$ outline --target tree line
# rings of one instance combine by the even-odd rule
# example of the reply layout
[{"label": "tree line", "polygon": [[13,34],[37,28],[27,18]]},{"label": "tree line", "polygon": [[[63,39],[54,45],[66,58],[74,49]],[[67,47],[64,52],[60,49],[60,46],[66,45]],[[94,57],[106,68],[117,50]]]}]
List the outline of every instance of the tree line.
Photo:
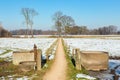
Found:
[{"label": "tree line", "polygon": [[66,32],[65,30],[66,34],[75,35],[113,35],[120,34],[120,31],[118,31],[116,26],[112,25],[108,25],[110,26],[106,26],[94,29],[88,29],[87,26],[79,26],[67,27],[67,28]]},{"label": "tree line", "polygon": [[[47,30],[45,31],[41,30],[37,30],[33,29],[33,35],[54,35],[58,32],[57,31],[51,30]],[[11,35],[22,35],[26,34],[26,31],[28,31],[28,35],[31,35],[31,30],[23,29],[18,29],[20,30],[15,30],[9,31],[13,34]]]},{"label": "tree line", "polygon": [[[118,31],[116,26],[112,25],[108,26],[106,26],[94,29],[88,29],[88,27],[86,26],[71,26],[66,28],[68,29],[64,29],[67,31],[61,33],[61,35],[115,35],[120,34],[120,31]],[[33,29],[33,34],[36,35],[59,35],[58,31],[54,30],[47,30],[45,31],[41,30],[37,30]],[[27,29],[26,31],[26,29],[21,29],[17,30],[15,30],[9,31],[13,34],[11,35],[22,35],[26,34]],[[31,35],[31,30],[28,30],[28,36],[29,35]]]}]

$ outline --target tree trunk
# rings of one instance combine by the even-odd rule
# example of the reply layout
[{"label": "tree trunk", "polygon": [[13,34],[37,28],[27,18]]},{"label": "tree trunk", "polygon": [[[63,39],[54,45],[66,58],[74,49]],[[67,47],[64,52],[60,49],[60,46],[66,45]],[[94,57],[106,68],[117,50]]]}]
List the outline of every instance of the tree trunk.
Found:
[{"label": "tree trunk", "polygon": [[31,37],[33,38],[34,37],[33,33],[32,24],[31,26]]},{"label": "tree trunk", "polygon": [[29,32],[28,24],[25,25],[27,25],[26,36],[24,37],[28,38],[28,30]]}]

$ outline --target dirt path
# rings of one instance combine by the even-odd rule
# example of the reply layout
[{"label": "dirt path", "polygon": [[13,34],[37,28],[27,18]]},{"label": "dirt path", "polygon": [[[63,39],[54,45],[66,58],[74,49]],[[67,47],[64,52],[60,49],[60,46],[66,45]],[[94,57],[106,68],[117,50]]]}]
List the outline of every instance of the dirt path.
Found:
[{"label": "dirt path", "polygon": [[66,60],[64,51],[61,39],[59,39],[57,48],[56,53],[55,60],[50,70],[47,72],[43,78],[43,80],[66,80],[66,75],[67,65],[67,61]]}]

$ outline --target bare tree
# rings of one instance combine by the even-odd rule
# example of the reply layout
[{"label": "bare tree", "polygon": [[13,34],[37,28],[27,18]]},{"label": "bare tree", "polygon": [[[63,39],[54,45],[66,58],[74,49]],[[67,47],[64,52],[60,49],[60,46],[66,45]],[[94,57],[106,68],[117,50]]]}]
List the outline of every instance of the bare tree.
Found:
[{"label": "bare tree", "polygon": [[57,30],[60,37],[61,35],[61,34],[64,30],[65,33],[69,33],[70,31],[69,27],[74,25],[75,24],[74,20],[71,16],[63,15],[63,13],[59,11],[55,13],[53,17],[53,19],[55,22],[55,27]]},{"label": "bare tree", "polygon": [[63,31],[66,33],[64,34],[69,33],[70,30],[69,29],[70,26],[74,26],[75,25],[75,21],[74,20],[71,16],[63,15],[61,18],[61,22],[63,30]]},{"label": "bare tree", "polygon": [[30,20],[29,24],[31,28],[31,34],[33,38],[33,28],[32,30],[34,22],[33,21],[34,16],[38,15],[38,13],[33,9],[31,9],[30,12],[30,18],[29,22]]},{"label": "bare tree", "polygon": [[53,15],[53,20],[55,24],[55,28],[56,28],[59,35],[60,37],[61,35],[62,29],[61,18],[63,14],[63,13],[59,11],[57,12]]},{"label": "bare tree", "polygon": [[28,28],[29,24],[30,20],[29,22],[30,18],[30,9],[28,8],[22,8],[22,12],[21,10],[23,16],[24,16],[27,29],[26,34],[26,36],[28,36],[29,26]]},{"label": "bare tree", "polygon": [[31,34],[33,38],[33,33],[32,29],[33,25],[33,20],[34,16],[38,15],[38,14],[34,9],[26,8],[22,8],[22,14],[25,18],[25,22],[27,27],[27,30],[26,35],[28,35],[29,31],[29,24],[31,28]]}]

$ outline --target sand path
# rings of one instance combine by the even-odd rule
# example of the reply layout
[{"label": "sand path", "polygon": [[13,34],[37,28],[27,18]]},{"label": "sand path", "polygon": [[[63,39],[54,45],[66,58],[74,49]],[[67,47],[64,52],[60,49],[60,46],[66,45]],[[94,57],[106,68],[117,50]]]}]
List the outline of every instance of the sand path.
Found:
[{"label": "sand path", "polygon": [[66,80],[66,73],[67,67],[67,63],[64,50],[62,43],[61,37],[58,41],[56,52],[55,60],[51,68],[45,75],[43,78],[43,80]]}]

